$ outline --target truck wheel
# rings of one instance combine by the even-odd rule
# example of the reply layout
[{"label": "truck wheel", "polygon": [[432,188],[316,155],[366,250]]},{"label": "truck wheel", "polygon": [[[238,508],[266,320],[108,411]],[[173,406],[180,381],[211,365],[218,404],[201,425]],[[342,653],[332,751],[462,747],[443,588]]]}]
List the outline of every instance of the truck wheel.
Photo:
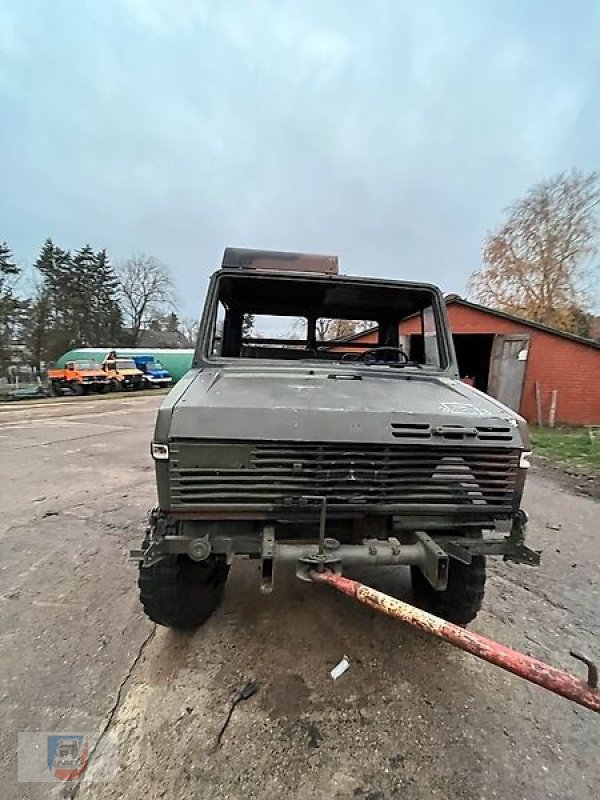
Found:
[{"label": "truck wheel", "polygon": [[212,556],[203,561],[197,562],[190,559],[185,555],[173,555],[165,558],[151,567],[140,566],[138,584],[140,591],[140,598],[146,614],[151,620],[160,625],[181,630],[192,630],[203,624],[217,608],[221,600],[229,569],[224,559]]},{"label": "truck wheel", "polygon": [[57,381],[52,381],[50,385],[50,395],[54,397],[62,397],[62,389],[60,383]]},{"label": "truck wheel", "polygon": [[435,614],[455,624],[464,625],[474,620],[482,605],[486,577],[485,556],[474,555],[469,566],[453,558],[449,558],[448,579],[447,588],[443,591],[437,591],[431,586],[418,567],[411,567],[411,573],[414,597],[418,604]]},{"label": "truck wheel", "polygon": [[110,390],[115,392],[119,392],[122,388],[121,384],[119,380],[113,378],[110,382]]},{"label": "truck wheel", "polygon": [[70,387],[74,395],[80,396],[84,394],[85,393],[85,389],[80,383],[74,382],[70,384]]}]

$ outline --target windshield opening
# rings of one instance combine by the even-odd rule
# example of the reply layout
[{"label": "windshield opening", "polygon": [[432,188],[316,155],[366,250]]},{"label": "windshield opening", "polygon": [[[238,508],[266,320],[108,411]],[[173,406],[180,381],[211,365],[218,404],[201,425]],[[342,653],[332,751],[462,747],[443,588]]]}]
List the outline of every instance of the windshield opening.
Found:
[{"label": "windshield opening", "polygon": [[355,283],[332,280],[296,280],[288,278],[250,275],[230,276],[220,277],[217,286],[217,308],[211,328],[208,351],[211,356],[224,358],[334,361],[393,367],[429,367],[439,369],[447,366],[440,333],[435,294],[426,288]]},{"label": "windshield opening", "polygon": [[81,370],[99,370],[100,366],[95,361],[89,360],[84,361],[77,361],[75,364],[76,369]]}]

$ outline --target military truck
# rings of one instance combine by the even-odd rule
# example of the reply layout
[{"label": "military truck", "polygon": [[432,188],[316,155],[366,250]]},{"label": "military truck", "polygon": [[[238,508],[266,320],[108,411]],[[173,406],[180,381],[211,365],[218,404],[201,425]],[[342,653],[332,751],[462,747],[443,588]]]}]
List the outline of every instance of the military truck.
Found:
[{"label": "military truck", "polygon": [[151,514],[143,546],[130,555],[139,562],[139,592],[146,613],[155,623],[188,630],[203,623],[219,604],[233,558],[256,559],[263,590],[270,591],[278,562],[294,562],[297,576],[308,581],[315,571],[331,570],[338,574],[361,565],[410,566],[415,598],[432,611],[461,625],[470,622],[480,609],[484,594],[486,556],[493,555],[535,565],[540,556],[524,544],[526,516],[520,506],[531,447],[525,421],[509,408],[460,381],[442,295],[435,285],[340,275],[336,257],[227,248],[221,267],[210,280],[191,371],[172,390],[159,409],[151,450],[157,472],[158,506]]}]

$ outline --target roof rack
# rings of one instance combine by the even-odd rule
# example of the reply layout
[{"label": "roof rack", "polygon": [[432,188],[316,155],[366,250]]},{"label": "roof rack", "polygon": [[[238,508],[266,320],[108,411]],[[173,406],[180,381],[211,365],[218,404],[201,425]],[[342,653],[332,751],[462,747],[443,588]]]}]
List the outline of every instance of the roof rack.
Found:
[{"label": "roof rack", "polygon": [[222,263],[222,268],[235,268],[274,271],[281,271],[319,273],[335,275],[339,273],[338,256],[333,256],[288,252],[233,248],[227,247],[224,252]]}]

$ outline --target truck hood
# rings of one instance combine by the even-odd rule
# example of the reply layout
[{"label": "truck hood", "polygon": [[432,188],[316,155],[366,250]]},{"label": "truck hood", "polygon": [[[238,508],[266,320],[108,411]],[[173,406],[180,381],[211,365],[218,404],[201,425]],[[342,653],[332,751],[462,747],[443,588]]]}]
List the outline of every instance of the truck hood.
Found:
[{"label": "truck hood", "polygon": [[492,398],[457,380],[414,371],[393,371],[389,369],[350,369],[333,365],[326,367],[272,367],[263,364],[255,366],[218,367],[201,370],[189,381],[186,389],[171,408],[170,437],[175,438],[246,440],[330,441],[402,443],[416,437],[414,425],[482,427],[497,424],[510,429],[510,436],[502,439],[505,447],[510,440],[516,446],[522,445],[518,415]]},{"label": "truck hood", "polygon": [[152,370],[148,370],[147,374],[152,377],[156,378],[165,379],[171,377],[169,372],[165,370],[156,370],[150,369]]}]

